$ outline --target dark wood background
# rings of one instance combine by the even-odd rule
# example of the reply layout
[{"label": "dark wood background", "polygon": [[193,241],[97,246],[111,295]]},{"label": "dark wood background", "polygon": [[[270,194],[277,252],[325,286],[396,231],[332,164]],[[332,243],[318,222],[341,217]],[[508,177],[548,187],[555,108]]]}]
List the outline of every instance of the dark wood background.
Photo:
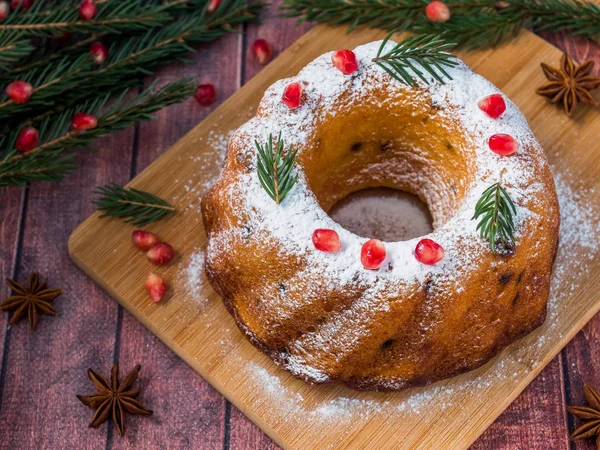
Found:
[{"label": "dark wood background", "polygon": [[[249,45],[259,36],[272,43],[277,55],[305,32],[311,25],[294,26],[294,21],[277,18],[277,0],[263,15],[261,25],[247,26],[245,35],[229,35],[200,49],[192,58],[193,64],[174,64],[160,72],[163,82],[193,75],[200,82],[211,82],[217,87],[218,102],[210,108],[202,107],[192,100],[160,112],[158,120],[101,140],[96,145],[102,151],[81,153],[77,160],[81,169],[59,184],[35,184],[28,188],[12,188],[0,195],[0,280],[11,278],[24,281],[32,270],[48,276],[51,287],[61,287],[65,293],[54,302],[61,314],[56,318],[42,317],[35,333],[30,333],[26,321],[8,327],[9,314],[0,313],[0,447],[9,449],[158,448],[233,449],[278,449],[275,444],[206,382],[80,271],[67,256],[67,237],[94,209],[90,202],[94,188],[112,181],[124,185],[261,69],[250,54]],[[584,382],[600,387],[600,316],[596,316],[548,366],[474,445],[475,449],[592,449],[592,442],[572,444],[568,439],[576,424],[565,408],[569,404],[582,404],[582,386]],[[74,394],[90,394],[94,389],[86,374],[88,366],[107,376],[114,361],[119,361],[123,374],[141,362],[142,370],[138,384],[143,390],[140,399],[156,413],[150,418],[127,416],[128,429],[125,438],[118,437],[111,422],[96,430],[87,428],[93,412],[79,403]],[[570,39],[563,35],[548,34],[543,37],[568,52],[578,61],[593,59],[600,64],[600,50],[597,44]],[[0,300],[9,294],[8,286],[0,284]]]}]

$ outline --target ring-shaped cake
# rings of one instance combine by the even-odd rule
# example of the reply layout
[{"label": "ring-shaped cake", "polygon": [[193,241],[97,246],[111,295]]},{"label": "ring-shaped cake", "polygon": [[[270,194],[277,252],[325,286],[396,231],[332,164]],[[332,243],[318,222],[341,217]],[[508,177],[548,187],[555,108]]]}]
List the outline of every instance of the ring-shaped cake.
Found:
[{"label": "ring-shaped cake", "polygon": [[[208,239],[205,267],[207,276],[241,329],[251,342],[292,374],[312,383],[340,382],[357,389],[394,390],[429,383],[481,366],[504,347],[544,323],[551,271],[558,240],[559,208],[552,176],[542,149],[517,107],[489,82],[461,62],[447,71],[451,78],[444,83],[432,79],[413,87],[399,82],[373,61],[382,42],[374,42],[354,49],[358,68],[348,75],[332,65],[332,53],[323,54],[290,79],[279,80],[266,91],[255,116],[231,135],[223,172],[203,199],[202,212]],[[355,235],[332,220],[326,212],[337,202],[353,192],[378,185],[413,192],[429,205],[435,230],[425,237],[442,246],[445,257],[434,265],[424,264],[415,257],[415,247],[422,238],[385,243],[385,259],[376,270],[367,270],[361,262],[361,250],[368,238]],[[479,236],[473,209],[484,191],[495,183],[501,183],[516,205],[514,245],[492,250],[489,242]],[[257,145],[279,136],[298,153],[295,169],[299,179],[280,205],[262,187],[257,173]],[[334,253],[316,249],[311,237],[316,229],[335,230],[342,248]],[[509,134],[519,144],[516,153],[505,157],[490,150],[490,136]],[[482,98],[500,93],[507,107],[500,118],[490,118],[477,104]],[[286,88],[299,82],[302,104],[292,109],[281,100]]]}]

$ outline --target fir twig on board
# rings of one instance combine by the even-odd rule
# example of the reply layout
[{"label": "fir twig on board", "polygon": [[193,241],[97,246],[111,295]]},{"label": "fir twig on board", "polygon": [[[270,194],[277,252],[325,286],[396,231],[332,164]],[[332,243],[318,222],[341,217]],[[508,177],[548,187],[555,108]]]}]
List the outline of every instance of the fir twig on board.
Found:
[{"label": "fir twig on board", "polygon": [[136,226],[145,226],[172,213],[175,209],[169,203],[157,196],[150,193],[132,188],[125,188],[113,183],[97,188],[96,193],[100,195],[98,199],[93,201],[100,211],[104,211],[100,218],[115,216],[124,219],[124,223],[130,223]]}]

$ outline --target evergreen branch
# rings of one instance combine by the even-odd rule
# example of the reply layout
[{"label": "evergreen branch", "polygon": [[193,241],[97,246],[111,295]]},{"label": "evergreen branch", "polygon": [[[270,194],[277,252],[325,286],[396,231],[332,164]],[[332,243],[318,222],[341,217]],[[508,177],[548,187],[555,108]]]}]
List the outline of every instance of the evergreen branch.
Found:
[{"label": "evergreen branch", "polygon": [[513,216],[517,213],[515,205],[506,190],[502,187],[500,183],[496,183],[485,190],[475,206],[475,212],[472,219],[475,220],[481,217],[477,227],[481,237],[488,239],[493,252],[497,254],[497,242],[505,246],[514,245],[514,236],[515,228]]},{"label": "evergreen branch", "polygon": [[268,140],[263,146],[255,140],[255,144],[258,151],[257,162],[257,168],[259,180],[262,186],[270,197],[278,204],[283,201],[298,179],[298,174],[292,177],[292,171],[296,162],[297,151],[290,146],[284,155],[284,144],[280,133],[278,137],[276,151],[273,150],[273,138],[270,134]]},{"label": "evergreen branch", "polygon": [[18,33],[11,35],[3,34],[0,30],[0,70],[7,70],[11,64],[27,56],[35,49],[28,39],[24,38],[22,34]]},{"label": "evergreen branch", "polygon": [[172,213],[174,209],[169,203],[157,196],[150,193],[132,188],[125,188],[113,183],[97,188],[96,193],[100,195],[99,199],[93,201],[100,211],[106,211],[99,217],[101,218],[114,216],[125,219],[124,223],[130,223],[136,226],[145,226]]},{"label": "evergreen branch", "polygon": [[[15,143],[20,129],[15,130],[7,136],[0,138],[0,186],[15,185],[22,185],[30,181],[54,181],[62,178],[74,169],[70,161],[72,156],[69,152],[77,149],[89,147],[94,139],[116,132],[140,122],[154,119],[152,113],[172,104],[180,102],[194,94],[196,84],[192,79],[187,78],[166,85],[156,90],[154,84],[139,95],[135,100],[128,102],[124,101],[127,90],[109,107],[105,107],[110,95],[90,101],[57,115],[48,117],[39,124],[40,141],[37,147],[25,153],[16,150]],[[98,117],[97,127],[93,129],[75,131],[70,128],[70,120],[78,110]]]},{"label": "evergreen branch", "polygon": [[531,19],[532,26],[540,30],[549,30],[554,32],[563,31],[569,31],[573,34],[589,38],[596,38],[600,37],[600,6],[594,3],[577,0],[545,0],[541,3],[534,0],[517,0],[514,6],[516,8],[523,8],[527,10]]},{"label": "evergreen branch", "polygon": [[455,57],[444,50],[452,48],[455,44],[447,42],[440,36],[432,35],[416,35],[410,36],[398,43],[387,53],[382,55],[387,43],[394,33],[392,31],[381,43],[376,58],[372,58],[374,62],[398,81],[413,86],[418,86],[414,76],[415,75],[426,84],[429,84],[429,80],[417,65],[439,82],[444,83],[444,77],[452,79],[443,67],[455,67],[458,63]]}]

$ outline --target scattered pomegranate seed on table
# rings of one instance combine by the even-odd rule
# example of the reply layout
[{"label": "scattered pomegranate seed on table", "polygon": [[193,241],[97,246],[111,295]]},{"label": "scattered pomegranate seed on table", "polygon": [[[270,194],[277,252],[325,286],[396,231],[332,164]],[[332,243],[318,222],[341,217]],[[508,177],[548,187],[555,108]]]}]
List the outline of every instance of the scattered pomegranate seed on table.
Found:
[{"label": "scattered pomegranate seed on table", "polygon": [[420,240],[416,246],[414,253],[417,260],[422,263],[428,265],[433,265],[442,260],[444,256],[444,249],[439,244],[434,241],[430,239],[425,238],[425,239]]},{"label": "scattered pomegranate seed on table", "polygon": [[326,252],[338,252],[341,248],[341,244],[339,236],[337,232],[333,230],[329,229],[316,229],[313,233],[312,240],[315,247],[318,250]]},{"label": "scattered pomegranate seed on table", "polygon": [[26,127],[21,130],[17,138],[15,145],[17,149],[23,152],[27,152],[33,149],[37,146],[39,139],[39,132],[36,128],[32,127]]},{"label": "scattered pomegranate seed on table", "polygon": [[196,89],[194,97],[199,104],[205,106],[209,106],[215,102],[216,98],[216,92],[215,87],[211,84],[200,84]]},{"label": "scattered pomegranate seed on table", "polygon": [[364,243],[361,250],[361,262],[363,266],[367,269],[378,269],[384,261],[386,256],[386,252],[384,244],[380,241],[376,239],[371,239]]},{"label": "scattered pomegranate seed on table", "polygon": [[79,17],[84,20],[88,21],[93,19],[96,14],[97,10],[97,6],[94,0],[82,0],[79,11]]},{"label": "scattered pomegranate seed on table", "polygon": [[298,107],[302,104],[302,100],[303,88],[301,84],[297,82],[295,82],[286,86],[283,92],[282,99],[283,103],[290,109],[294,109]]},{"label": "scattered pomegranate seed on table", "polygon": [[24,104],[28,102],[33,92],[33,88],[31,84],[27,82],[23,81],[14,81],[7,86],[6,91],[7,94],[14,103],[20,104]]},{"label": "scattered pomegranate seed on table", "polygon": [[34,0],[11,0],[11,6],[13,9],[20,8],[21,10],[25,10],[29,9],[33,6],[34,2]]},{"label": "scattered pomegranate seed on table", "polygon": [[152,301],[156,303],[160,301],[163,297],[165,292],[166,292],[167,286],[163,278],[156,274],[151,272],[148,276],[145,283],[145,287]]},{"label": "scattered pomegranate seed on table", "polygon": [[207,12],[210,14],[216,11],[217,9],[220,5],[222,0],[210,0],[207,7]]},{"label": "scattered pomegranate seed on table", "polygon": [[496,119],[500,117],[504,113],[506,109],[506,105],[502,95],[498,94],[493,94],[483,98],[478,102],[478,107],[486,114],[491,118]]},{"label": "scattered pomegranate seed on table", "polygon": [[256,39],[253,43],[251,47],[254,55],[256,59],[259,64],[264,65],[268,63],[271,59],[272,55],[272,49],[270,44],[264,39]]},{"label": "scattered pomegranate seed on table", "polygon": [[174,253],[172,246],[166,243],[162,242],[157,242],[148,250],[147,255],[148,260],[153,264],[158,265],[163,265],[168,263],[173,259]]},{"label": "scattered pomegranate seed on table", "polygon": [[7,1],[0,1],[0,22],[4,21],[7,17],[10,11],[9,4]]},{"label": "scattered pomegranate seed on table", "polygon": [[518,149],[519,145],[515,139],[511,136],[507,134],[495,134],[490,137],[488,142],[491,150],[501,156],[506,156],[514,154]]},{"label": "scattered pomegranate seed on table", "polygon": [[93,115],[81,112],[77,112],[73,117],[71,122],[73,129],[77,131],[94,129],[97,125],[97,118]]},{"label": "scattered pomegranate seed on table", "polygon": [[108,49],[100,42],[93,42],[90,46],[90,53],[93,59],[97,64],[101,64],[105,61],[108,56]]},{"label": "scattered pomegranate seed on table", "polygon": [[425,11],[427,18],[433,22],[443,23],[449,20],[451,15],[450,11],[447,5],[441,1],[436,0],[429,3],[426,7]]},{"label": "scattered pomegranate seed on table", "polygon": [[134,230],[132,233],[132,242],[138,249],[143,250],[148,250],[157,243],[159,242],[157,236],[153,233],[148,231],[142,230]]},{"label": "scattered pomegranate seed on table", "polygon": [[335,67],[343,73],[346,74],[350,74],[357,70],[358,64],[355,53],[350,50],[337,50],[332,56],[332,61]]}]

